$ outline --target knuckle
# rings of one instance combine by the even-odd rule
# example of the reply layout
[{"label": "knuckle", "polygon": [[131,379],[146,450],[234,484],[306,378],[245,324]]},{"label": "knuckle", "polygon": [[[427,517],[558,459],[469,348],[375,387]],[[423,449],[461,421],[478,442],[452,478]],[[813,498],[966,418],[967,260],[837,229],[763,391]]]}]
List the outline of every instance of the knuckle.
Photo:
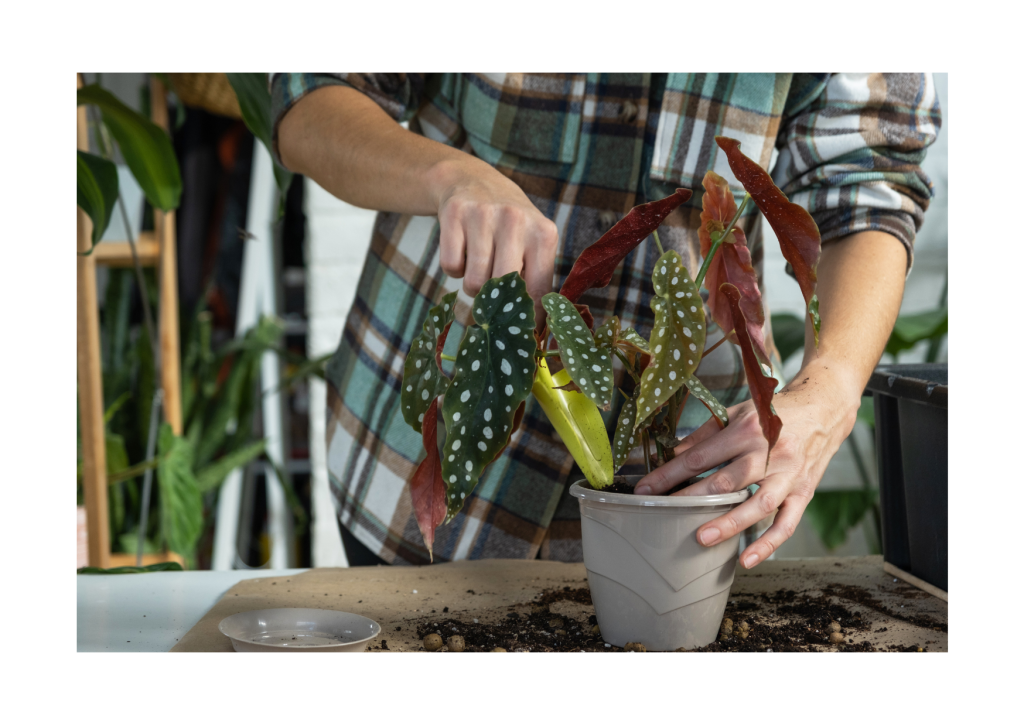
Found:
[{"label": "knuckle", "polygon": [[709,488],[713,494],[727,494],[733,492],[733,484],[726,475],[713,475],[709,484]]},{"label": "knuckle", "polygon": [[758,491],[758,497],[757,497],[760,509],[765,514],[769,514],[779,507],[776,496],[771,491],[765,491],[763,488]]},{"label": "knuckle", "polygon": [[557,245],[559,235],[557,225],[551,220],[544,217],[540,225],[540,234],[542,244],[547,247],[553,247]]},{"label": "knuckle", "polygon": [[683,454],[683,460],[687,467],[694,471],[700,472],[706,470],[708,458],[700,448],[694,448]]}]

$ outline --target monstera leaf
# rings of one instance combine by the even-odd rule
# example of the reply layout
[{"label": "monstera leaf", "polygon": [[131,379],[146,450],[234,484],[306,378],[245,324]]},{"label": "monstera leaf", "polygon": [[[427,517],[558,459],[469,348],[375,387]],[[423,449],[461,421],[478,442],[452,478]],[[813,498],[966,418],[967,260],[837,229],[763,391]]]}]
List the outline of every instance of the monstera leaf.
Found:
[{"label": "monstera leaf", "polygon": [[820,327],[817,298],[815,293],[816,281],[816,266],[820,255],[821,241],[819,230],[811,215],[803,208],[789,201],[788,197],[776,186],[767,172],[740,151],[740,143],[733,139],[720,136],[715,138],[717,144],[726,153],[729,165],[737,179],[751,196],[777,235],[783,256],[791,265],[808,308],[814,329],[816,346]]},{"label": "monstera leaf", "polygon": [[519,274],[514,272],[487,282],[476,297],[473,306],[474,325],[468,327],[461,342],[455,363],[455,374],[447,391],[442,409],[447,432],[442,459],[442,473],[447,492],[448,522],[460,511],[468,494],[472,492],[483,470],[506,445],[513,430],[515,412],[530,393],[536,371],[533,303]]},{"label": "monstera leaf", "polygon": [[609,349],[599,349],[594,337],[572,302],[558,293],[551,292],[543,296],[542,304],[547,314],[548,324],[558,343],[561,362],[581,391],[604,410],[609,409],[613,386],[611,353]]},{"label": "monstera leaf", "polygon": [[432,561],[433,557],[432,549],[435,531],[445,518],[447,510],[445,486],[442,479],[441,466],[437,445],[437,399],[433,398],[427,408],[422,424],[423,443],[426,450],[426,457],[417,468],[410,482],[411,497],[418,525]]},{"label": "monstera leaf", "polygon": [[[761,428],[769,447],[766,462],[766,472],[769,463],[771,450],[777,442],[783,423],[773,408],[772,400],[778,381],[765,374],[756,357],[744,324],[736,326],[736,333],[741,349],[745,373],[753,402],[757,411]],[[743,314],[740,304],[741,295],[736,287],[728,283],[723,283],[719,289],[730,303],[734,320],[738,322],[742,319]]]},{"label": "monstera leaf", "polygon": [[673,194],[666,198],[634,207],[630,212],[580,255],[562,286],[559,292],[571,301],[576,302],[584,292],[593,287],[603,287],[609,284],[615,270],[623,258],[659,227],[664,220],[673,210],[692,196],[692,191],[678,188]]},{"label": "monstera leaf", "polygon": [[651,364],[642,371],[640,393],[637,401],[638,415],[634,425],[634,432],[672,397],[697,368],[704,348],[706,333],[703,306],[698,290],[676,251],[670,250],[660,257],[655,266],[652,278],[655,292],[651,305],[656,317],[650,339]]},{"label": "monstera leaf", "polygon": [[701,402],[718,421],[721,427],[728,425],[728,414],[725,408],[695,376],[689,376],[684,383],[691,394]]},{"label": "monstera leaf", "polygon": [[629,397],[622,407],[613,436],[612,446],[614,461],[614,467],[616,471],[624,465],[630,453],[637,445],[638,434],[634,431],[637,415],[637,401],[641,388],[637,386],[633,396]]},{"label": "monstera leaf", "polygon": [[449,380],[442,372],[440,359],[454,315],[455,301],[459,293],[453,292],[444,296],[439,304],[431,308],[423,325],[423,332],[413,340],[405,361],[402,385],[402,411],[406,422],[418,432],[422,432],[421,426],[428,408],[436,398],[444,394],[449,386]]},{"label": "monstera leaf", "polygon": [[[728,282],[737,287],[741,294],[740,305],[744,312],[748,334],[761,363],[772,366],[764,344],[764,318],[762,298],[744,232],[735,227],[723,242],[709,266],[703,284],[709,292],[707,304],[712,318],[733,341],[735,337],[730,333],[735,327],[729,303],[719,292],[719,285]],[[712,234],[721,234],[736,214],[738,207],[725,179],[709,170],[702,181],[705,191],[702,200],[701,226],[699,232],[702,254],[706,259],[713,246]]]}]

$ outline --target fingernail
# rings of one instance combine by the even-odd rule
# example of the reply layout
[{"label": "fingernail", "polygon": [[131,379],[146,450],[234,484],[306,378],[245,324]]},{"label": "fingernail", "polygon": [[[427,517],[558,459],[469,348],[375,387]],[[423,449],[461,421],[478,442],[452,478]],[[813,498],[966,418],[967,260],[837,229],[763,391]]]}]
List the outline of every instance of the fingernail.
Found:
[{"label": "fingernail", "polygon": [[699,533],[699,541],[705,546],[710,545],[717,541],[720,536],[718,528],[710,527],[703,530]]},{"label": "fingernail", "polygon": [[649,485],[644,484],[642,485],[638,485],[633,493],[640,495],[646,495],[651,494],[652,490]]},{"label": "fingernail", "polygon": [[759,555],[755,554],[751,554],[745,559],[743,564],[745,568],[749,569],[756,565],[760,559]]}]

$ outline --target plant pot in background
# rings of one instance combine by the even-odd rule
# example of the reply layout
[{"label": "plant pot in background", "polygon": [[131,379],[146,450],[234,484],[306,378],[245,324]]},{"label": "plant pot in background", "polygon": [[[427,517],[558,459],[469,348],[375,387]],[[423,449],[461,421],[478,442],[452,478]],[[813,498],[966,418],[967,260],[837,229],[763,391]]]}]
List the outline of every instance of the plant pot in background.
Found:
[{"label": "plant pot in background", "polygon": [[[620,647],[629,642],[642,642],[648,650],[668,651],[704,646],[716,640],[733,580],[740,541],[738,536],[706,549],[696,541],[696,529],[737,506],[751,496],[747,490],[727,495],[697,496],[644,496],[594,491],[585,480],[572,485],[570,493],[580,501],[582,544],[590,589],[603,641]],[[623,477],[634,485],[641,476]]]},{"label": "plant pot in background", "polygon": [[867,385],[874,401],[884,560],[893,566],[920,579],[945,592],[948,588],[948,374],[946,363],[879,366]]}]

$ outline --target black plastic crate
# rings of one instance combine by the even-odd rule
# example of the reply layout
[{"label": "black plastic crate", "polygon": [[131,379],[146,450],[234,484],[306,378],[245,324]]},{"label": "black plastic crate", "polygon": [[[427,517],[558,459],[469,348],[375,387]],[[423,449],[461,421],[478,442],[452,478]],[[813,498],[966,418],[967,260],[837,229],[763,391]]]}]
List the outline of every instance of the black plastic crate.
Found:
[{"label": "black plastic crate", "polygon": [[867,389],[872,393],[875,407],[876,447],[879,474],[883,553],[886,561],[944,591],[948,591],[948,372],[946,363],[879,366],[871,377]]}]

